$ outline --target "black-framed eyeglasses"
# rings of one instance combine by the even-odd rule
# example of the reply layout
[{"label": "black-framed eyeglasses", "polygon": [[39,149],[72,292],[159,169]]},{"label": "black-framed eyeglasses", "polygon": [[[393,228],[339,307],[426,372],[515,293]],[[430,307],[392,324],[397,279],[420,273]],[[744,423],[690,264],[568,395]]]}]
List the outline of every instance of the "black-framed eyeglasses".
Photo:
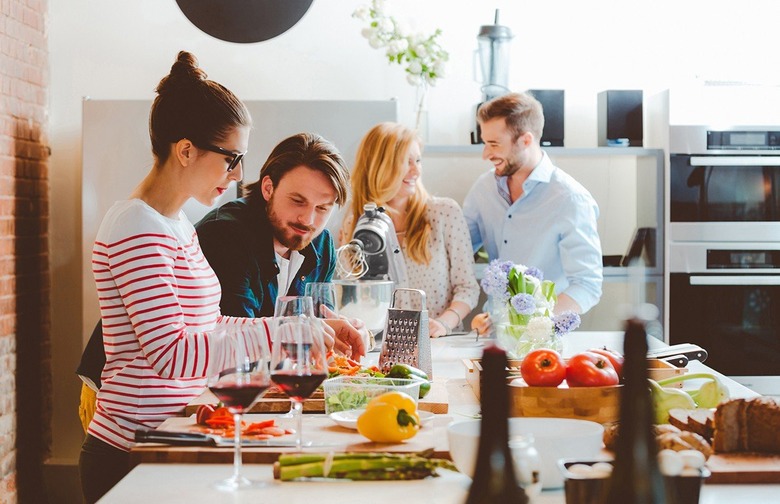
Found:
[{"label": "black-framed eyeglasses", "polygon": [[238,165],[246,154],[247,152],[239,153],[222,148],[217,146],[207,144],[200,147],[211,152],[222,154],[228,157],[232,158],[227,168],[227,172],[232,172]]}]

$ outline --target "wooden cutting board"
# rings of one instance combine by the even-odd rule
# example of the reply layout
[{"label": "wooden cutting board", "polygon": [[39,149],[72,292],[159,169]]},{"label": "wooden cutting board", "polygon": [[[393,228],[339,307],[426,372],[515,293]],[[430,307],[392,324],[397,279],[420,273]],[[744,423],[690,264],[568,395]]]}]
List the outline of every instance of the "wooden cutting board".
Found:
[{"label": "wooden cutting board", "polygon": [[729,453],[727,454],[714,454],[707,461],[707,466],[712,474],[705,482],[709,484],[760,483],[780,483],[780,454],[746,453]]},{"label": "wooden cutting board", "polygon": [[[419,400],[418,410],[427,411],[437,414],[446,414],[448,410],[448,399],[446,387],[446,379],[433,380],[430,391],[425,398]],[[283,396],[262,397],[250,408],[249,413],[283,413],[290,410],[290,400]],[[215,405],[218,401],[211,391],[207,390],[187,405],[184,410],[184,415],[189,416],[197,411],[198,406],[205,404]],[[305,401],[303,407],[304,413],[325,413],[324,397],[320,394]]]},{"label": "wooden cutting board", "polygon": [[[431,425],[424,426],[416,436],[402,443],[392,444],[373,443],[354,430],[341,427],[326,415],[306,415],[303,420],[303,440],[323,445],[305,448],[305,452],[323,452],[327,451],[350,452],[370,452],[381,451],[403,453],[417,452],[433,448],[433,456],[439,458],[449,458],[449,449],[447,437],[447,426],[454,420],[448,415],[436,415]],[[144,463],[233,463],[233,448],[193,447],[174,446],[152,443],[141,443],[131,449],[131,461],[133,465]],[[281,447],[251,447],[242,449],[244,463],[274,463],[280,454],[294,452],[295,448]],[[194,417],[173,417],[166,420],[158,429],[173,431],[187,431],[197,429]],[[268,415],[248,414],[243,419],[249,423],[275,418],[278,426],[295,429],[295,419],[279,419],[277,415]],[[294,434],[276,438],[280,440],[294,440]]]}]

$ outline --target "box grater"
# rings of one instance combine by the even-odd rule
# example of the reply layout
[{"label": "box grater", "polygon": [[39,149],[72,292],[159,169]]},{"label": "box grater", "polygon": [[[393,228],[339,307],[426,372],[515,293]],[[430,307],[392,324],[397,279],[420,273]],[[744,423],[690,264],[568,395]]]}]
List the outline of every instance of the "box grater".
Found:
[{"label": "box grater", "polygon": [[[430,379],[433,379],[430,340],[429,335],[428,316],[426,305],[426,295],[422,290],[405,288],[399,288],[394,291],[385,326],[382,348],[379,360],[379,367],[383,373],[388,373],[393,365],[399,363],[407,364],[420,369],[427,373]],[[396,298],[399,291],[407,294],[419,296],[419,310],[397,308]]]}]

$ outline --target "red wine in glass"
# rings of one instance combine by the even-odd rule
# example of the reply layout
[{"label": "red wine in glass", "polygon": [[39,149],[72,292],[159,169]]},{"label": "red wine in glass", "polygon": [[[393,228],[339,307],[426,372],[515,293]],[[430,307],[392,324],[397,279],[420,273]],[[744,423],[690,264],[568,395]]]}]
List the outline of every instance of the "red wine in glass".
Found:
[{"label": "red wine in glass", "polygon": [[268,388],[270,384],[263,385],[251,383],[246,385],[230,384],[220,384],[210,387],[210,389],[220,401],[227,407],[229,411],[236,413],[243,413],[248,410],[263,392]]},{"label": "red wine in glass", "polygon": [[327,374],[299,374],[294,370],[275,371],[272,375],[272,379],[286,395],[297,401],[302,401],[311,396],[320,384],[327,378]]}]

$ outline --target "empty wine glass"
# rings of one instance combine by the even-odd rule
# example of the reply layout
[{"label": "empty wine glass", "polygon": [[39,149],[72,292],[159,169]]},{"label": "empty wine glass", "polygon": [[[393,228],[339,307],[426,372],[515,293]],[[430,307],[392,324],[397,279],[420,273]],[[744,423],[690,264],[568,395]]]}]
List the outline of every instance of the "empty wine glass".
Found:
[{"label": "empty wine glass", "polygon": [[319,318],[332,318],[338,316],[336,289],[334,283],[324,282],[312,282],[305,285],[305,295],[311,297],[315,316]]},{"label": "empty wine glass", "polygon": [[209,388],[234,417],[234,457],[233,476],[227,479],[217,482],[217,487],[224,490],[235,490],[258,485],[245,478],[241,473],[242,460],[241,455],[241,417],[271,384],[269,376],[269,350],[266,338],[257,326],[251,324],[223,326],[212,334],[210,350],[215,353],[216,362],[210,365],[207,383]]},{"label": "empty wine glass", "polygon": [[271,360],[271,380],[291,398],[297,419],[296,440],[296,447],[299,452],[302,448],[302,413],[303,403],[327,377],[327,360],[322,323],[313,316],[300,314],[275,317],[272,355]]}]

